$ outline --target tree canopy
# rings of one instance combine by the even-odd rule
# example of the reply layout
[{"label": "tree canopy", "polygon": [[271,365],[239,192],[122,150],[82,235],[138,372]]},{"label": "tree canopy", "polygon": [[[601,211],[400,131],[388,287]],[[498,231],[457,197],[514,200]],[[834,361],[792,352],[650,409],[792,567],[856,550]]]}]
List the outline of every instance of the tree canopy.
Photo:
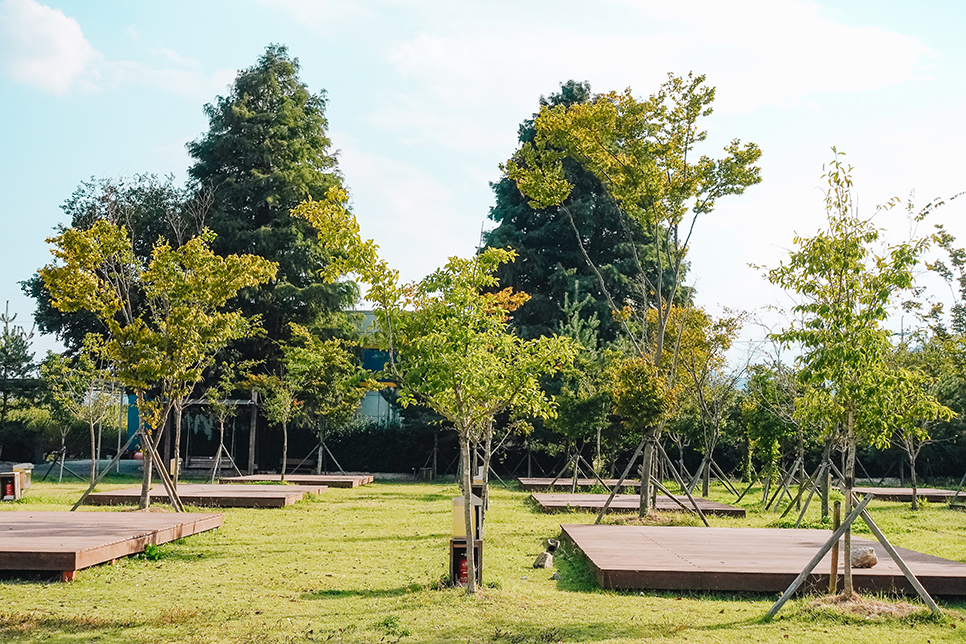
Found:
[{"label": "tree canopy", "polygon": [[[566,322],[565,297],[583,301],[585,294],[592,297],[581,308],[580,314],[585,320],[596,314],[599,321],[599,338],[606,343],[614,341],[619,332],[619,324],[591,266],[582,254],[581,245],[592,263],[599,271],[607,290],[617,303],[638,302],[641,269],[652,272],[657,269],[652,256],[647,254],[648,232],[642,228],[626,226],[616,202],[609,196],[603,183],[575,157],[565,156],[562,160],[563,174],[573,186],[567,217],[558,207],[533,207],[508,173],[491,186],[496,200],[488,216],[499,225],[483,237],[487,246],[513,249],[518,256],[514,262],[503,264],[496,274],[503,286],[527,292],[531,298],[513,314],[516,332],[528,338],[552,333],[558,325]],[[542,109],[586,104],[593,100],[589,83],[570,81],[561,85],[560,92],[539,100]],[[535,115],[520,125],[519,138],[521,145],[532,145],[537,135]],[[678,295],[683,300],[687,294],[683,291]],[[634,257],[642,258],[640,266]]]},{"label": "tree canopy", "polygon": [[[351,282],[324,284],[316,274],[327,263],[326,254],[305,222],[289,216],[289,211],[306,198],[322,199],[329,188],[341,185],[336,156],[326,132],[325,93],[312,94],[298,76],[299,62],[290,56],[285,45],[270,45],[254,66],[239,72],[228,94],[205,106],[210,129],[186,147],[195,162],[188,171],[198,191],[212,190],[213,208],[207,224],[217,235],[212,248],[220,255],[243,253],[261,256],[279,265],[275,281],[245,290],[236,303],[247,316],[260,315],[269,338],[279,341],[287,337],[290,321],[309,327],[323,315],[352,304],[357,294]],[[264,347],[248,344],[241,350],[244,358],[280,359],[277,347],[266,357]]]},{"label": "tree canopy", "polygon": [[[908,427],[910,415],[924,420],[951,416],[951,411],[944,407],[919,383],[921,376],[915,371],[889,362],[891,332],[883,326],[897,293],[913,286],[914,270],[930,240],[922,238],[877,250],[881,230],[857,214],[852,195],[851,168],[841,160],[837,151],[825,174],[828,185],[825,201],[828,227],[809,238],[795,237],[796,250],[791,251],[788,260],[766,274],[771,282],[796,294],[800,301],[792,308],[799,320],[774,336],[785,345],[800,346],[799,373],[806,388],[796,404],[796,416],[823,418],[826,427],[841,428],[846,448],[845,511],[850,511],[857,442],[864,441],[887,447],[895,427]],[[852,593],[850,564],[846,556],[844,593]],[[846,532],[845,551],[850,552],[850,532]],[[885,209],[899,202],[891,200]]]},{"label": "tree canopy", "polygon": [[[39,271],[55,308],[64,311],[87,310],[102,323],[102,341],[95,344],[117,380],[136,393],[141,418],[147,421],[145,448],[149,455],[155,451],[169,411],[183,401],[226,343],[253,332],[253,322],[236,310],[226,310],[227,303],[241,288],[253,286],[272,278],[277,266],[263,258],[250,255],[216,256],[209,247],[214,235],[208,231],[175,249],[159,239],[152,251],[151,261],[145,266],[136,256],[127,230],[102,219],[86,230],[69,229],[48,240],[55,261]],[[151,463],[146,463],[141,505],[147,506],[147,488],[151,475]]]}]

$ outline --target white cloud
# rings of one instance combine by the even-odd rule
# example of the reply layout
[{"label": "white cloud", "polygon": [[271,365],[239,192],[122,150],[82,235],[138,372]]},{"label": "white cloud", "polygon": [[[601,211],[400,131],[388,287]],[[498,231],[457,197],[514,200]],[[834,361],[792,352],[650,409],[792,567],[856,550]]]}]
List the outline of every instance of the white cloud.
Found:
[{"label": "white cloud", "polygon": [[[160,66],[129,60],[106,60],[86,39],[78,22],[56,10],[31,0],[0,0],[0,69],[8,77],[56,95],[63,95],[73,91],[89,91],[115,87],[130,83],[138,83],[174,94],[209,99],[214,93],[223,93],[235,77],[235,70],[220,70],[208,75],[198,71],[198,61],[167,48],[153,49],[149,53],[172,67]],[[129,33],[137,27],[128,27]]]},{"label": "white cloud", "polygon": [[40,4],[32,0],[1,0],[0,5],[0,68],[6,76],[53,94],[63,94],[76,87],[89,89],[90,85],[84,79],[85,72],[101,57],[86,39],[77,21],[66,16],[62,12]]},{"label": "white cloud", "polygon": [[[439,132],[467,129],[460,121],[483,120],[504,109],[524,113],[535,106],[534,88],[552,92],[556,83],[567,79],[590,80],[597,92],[631,86],[640,96],[651,93],[663,80],[668,71],[706,73],[711,84],[720,87],[715,108],[719,114],[752,112],[764,106],[795,107],[815,95],[859,93],[888,88],[922,77],[932,51],[912,37],[872,27],[854,27],[834,22],[818,4],[796,0],[760,0],[756,2],[723,2],[719,0],[696,0],[671,3],[610,2],[599,5],[601,12],[622,16],[628,23],[606,32],[589,28],[564,8],[541,22],[522,16],[513,24],[482,24],[451,13],[427,21],[421,31],[389,45],[386,56],[406,85],[407,99],[373,115],[374,122],[411,138],[446,139],[461,147],[467,142],[443,136]],[[536,10],[526,4],[519,11]]]}]

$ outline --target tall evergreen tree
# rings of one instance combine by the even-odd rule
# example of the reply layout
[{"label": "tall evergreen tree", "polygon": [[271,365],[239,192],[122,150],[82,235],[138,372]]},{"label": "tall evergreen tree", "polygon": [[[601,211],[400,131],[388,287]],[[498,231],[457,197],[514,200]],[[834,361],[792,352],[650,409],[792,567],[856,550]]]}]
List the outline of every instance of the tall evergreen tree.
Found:
[{"label": "tall evergreen tree", "polygon": [[[316,279],[317,271],[326,264],[326,255],[306,222],[289,216],[289,210],[308,198],[322,199],[329,188],[341,185],[336,157],[326,133],[325,93],[312,94],[298,78],[299,60],[290,57],[286,46],[270,45],[254,67],[240,71],[229,94],[204,107],[210,123],[208,132],[186,146],[196,162],[188,171],[199,190],[213,190],[214,204],[208,224],[218,236],[213,249],[220,254],[257,254],[280,264],[276,281],[243,291],[236,304],[248,315],[260,314],[269,337],[277,341],[287,337],[290,322],[311,327],[324,314],[350,305],[357,294],[351,284],[325,285]],[[265,358],[266,342],[240,347],[243,356]]]},{"label": "tall evergreen tree", "polygon": [[[600,288],[598,279],[581,252],[576,227],[587,253],[600,270],[610,293],[620,304],[645,305],[637,300],[640,293],[640,272],[634,259],[635,246],[646,270],[656,270],[656,262],[649,258],[647,233],[640,227],[631,228],[624,224],[619,210],[597,177],[574,160],[566,157],[563,164],[567,179],[573,186],[572,221],[556,207],[537,209],[530,206],[514,181],[505,174],[498,182],[491,184],[496,201],[488,216],[499,225],[484,236],[485,246],[513,248],[518,256],[515,262],[501,266],[498,272],[500,284],[528,293],[532,298],[513,315],[520,336],[531,338],[552,333],[568,320],[564,308],[564,297],[590,295],[592,299],[581,310],[582,319],[588,320],[595,315],[600,321],[599,334],[601,342],[610,343],[618,334],[618,325],[613,317],[611,308]],[[540,107],[568,106],[590,102],[593,98],[590,83],[571,80],[561,84],[559,93],[540,98]],[[519,126],[519,141],[521,145],[534,142],[536,134],[534,119],[528,119]],[[690,290],[678,294],[679,302],[690,298]]]}]

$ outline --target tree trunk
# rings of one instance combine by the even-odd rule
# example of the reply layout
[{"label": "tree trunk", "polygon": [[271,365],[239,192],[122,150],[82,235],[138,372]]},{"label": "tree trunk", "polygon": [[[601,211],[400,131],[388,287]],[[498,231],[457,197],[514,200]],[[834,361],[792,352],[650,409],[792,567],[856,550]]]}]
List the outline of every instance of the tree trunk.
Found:
[{"label": "tree trunk", "polygon": [[287,422],[282,422],[283,438],[283,447],[281,463],[281,474],[280,479],[283,483],[285,481],[285,477],[287,465],[287,447],[288,443]]},{"label": "tree trunk", "polygon": [[[847,517],[852,512],[852,489],[854,485],[856,448],[856,440],[854,432],[854,411],[850,408],[847,419],[846,452],[846,462],[844,488],[845,504],[844,513]],[[852,580],[851,559],[851,526],[849,526],[844,535],[844,557],[843,595],[850,598],[854,592]]]},{"label": "tree trunk", "polygon": [[257,416],[257,395],[254,389],[251,393],[251,399],[252,403],[250,407],[251,412],[250,421],[249,446],[248,466],[247,471],[249,475],[255,474],[255,456],[256,438]]},{"label": "tree trunk", "polygon": [[96,436],[95,426],[93,422],[90,422],[91,453],[91,482],[95,482],[97,471],[97,458],[98,454]]},{"label": "tree trunk", "polygon": [[[827,519],[829,515],[829,482],[831,475],[831,467],[827,467],[820,483],[821,499],[821,516],[823,521]],[[822,458],[824,463],[831,463],[831,437],[825,441]]]},{"label": "tree trunk", "polygon": [[153,464],[150,455],[150,445],[145,446],[145,442],[151,440],[145,430],[144,416],[145,402],[143,393],[136,393],[136,402],[138,417],[138,431],[140,435],[142,459],[142,467],[143,471],[141,495],[139,501],[139,508],[143,510],[148,509],[150,502],[150,491],[153,472],[152,468]]},{"label": "tree trunk", "polygon": [[711,454],[710,451],[705,460],[705,465],[702,476],[702,496],[706,498],[709,496],[710,492],[711,461]]},{"label": "tree trunk", "polygon": [[915,459],[910,452],[909,457],[910,480],[913,494],[912,497],[911,510],[918,510],[919,508],[917,497],[917,477]]},{"label": "tree trunk", "polygon": [[174,402],[174,442],[173,459],[174,463],[172,481],[174,488],[177,489],[180,470],[179,464],[181,451],[180,447],[181,443],[181,433],[183,405],[182,400],[179,399]]},{"label": "tree trunk", "polygon": [[484,526],[489,500],[489,473],[492,454],[492,442],[493,432],[491,426],[487,431],[486,443],[484,449],[482,473],[482,503],[481,524],[479,528],[482,539]]},{"label": "tree trunk", "polygon": [[473,510],[472,501],[472,478],[470,456],[470,439],[461,432],[460,439],[460,446],[462,469],[462,483],[464,502],[464,523],[466,540],[467,580],[466,594],[475,594],[476,588],[475,560],[473,522],[472,514]]},{"label": "tree trunk", "polygon": [[214,484],[216,476],[220,475],[220,470],[222,454],[224,447],[224,418],[219,418],[219,445],[213,467],[211,479],[211,483]]},{"label": "tree trunk", "polygon": [[62,483],[64,467],[65,467],[66,449],[65,443],[66,437],[62,432],[62,440],[60,450],[60,466],[59,470],[58,483]]},{"label": "tree trunk", "polygon": [[650,480],[650,476],[653,469],[653,453],[652,430],[648,429],[646,431],[648,435],[644,448],[641,468],[640,485],[639,517],[647,517],[651,509]]}]

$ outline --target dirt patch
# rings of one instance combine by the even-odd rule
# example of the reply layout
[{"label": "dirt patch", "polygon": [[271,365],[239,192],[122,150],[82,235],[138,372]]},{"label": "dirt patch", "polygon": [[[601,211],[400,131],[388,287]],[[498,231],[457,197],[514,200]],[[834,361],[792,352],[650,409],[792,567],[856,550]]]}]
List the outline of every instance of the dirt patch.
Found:
[{"label": "dirt patch", "polygon": [[900,601],[892,602],[886,602],[864,597],[858,594],[846,595],[841,595],[822,597],[814,600],[806,606],[806,610],[812,610],[828,608],[837,612],[870,618],[887,616],[889,617],[902,618],[928,610],[923,606]]}]

